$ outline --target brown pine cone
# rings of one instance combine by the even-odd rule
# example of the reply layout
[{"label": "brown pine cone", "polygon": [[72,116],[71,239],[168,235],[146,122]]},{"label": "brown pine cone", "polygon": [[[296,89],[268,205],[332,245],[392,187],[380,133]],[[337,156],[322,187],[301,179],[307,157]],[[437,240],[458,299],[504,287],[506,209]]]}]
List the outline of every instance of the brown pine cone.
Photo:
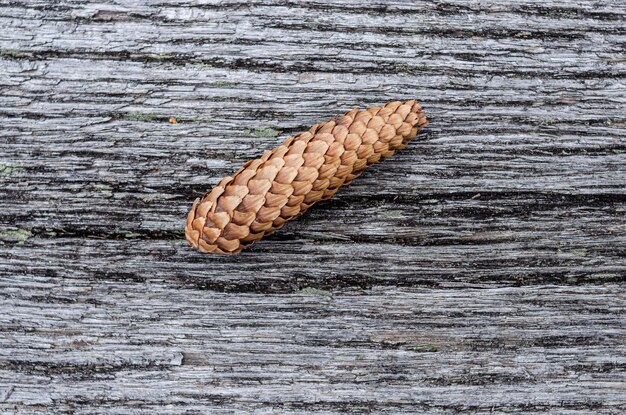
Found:
[{"label": "brown pine cone", "polygon": [[281,145],[264,153],[260,158],[249,161],[232,176],[225,177],[208,193],[195,201],[187,217],[185,230],[186,238],[192,247],[203,253],[238,253],[248,245],[279,229],[288,221],[303,213],[316,202],[330,198],[343,186],[348,184],[362,173],[366,167],[394,154],[398,150],[404,148],[428,122],[422,111],[420,104],[412,100],[404,102],[390,102],[381,107],[375,107],[362,111],[355,109],[330,121],[315,125],[308,131],[286,139]]}]

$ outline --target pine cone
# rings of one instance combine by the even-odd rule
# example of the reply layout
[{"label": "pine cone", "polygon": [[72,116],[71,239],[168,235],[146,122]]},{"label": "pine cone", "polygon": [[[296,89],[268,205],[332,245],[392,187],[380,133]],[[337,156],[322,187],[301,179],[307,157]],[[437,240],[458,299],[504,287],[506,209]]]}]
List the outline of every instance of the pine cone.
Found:
[{"label": "pine cone", "polygon": [[330,121],[315,125],[308,131],[289,138],[277,147],[264,153],[260,158],[249,161],[232,176],[225,177],[208,193],[201,198],[196,199],[187,217],[185,230],[186,238],[192,247],[203,253],[238,253],[248,245],[279,229],[288,221],[303,213],[316,202],[330,198],[343,186],[348,184],[362,173],[366,167],[392,155],[407,144],[427,122],[419,103],[411,100],[404,102],[390,102],[381,107],[375,107],[362,111],[355,109]]}]

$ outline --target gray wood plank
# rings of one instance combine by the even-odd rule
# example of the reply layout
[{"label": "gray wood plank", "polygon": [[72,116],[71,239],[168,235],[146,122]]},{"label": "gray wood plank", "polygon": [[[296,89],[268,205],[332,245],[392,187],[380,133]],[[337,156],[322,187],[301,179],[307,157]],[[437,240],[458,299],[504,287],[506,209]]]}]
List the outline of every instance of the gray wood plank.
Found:
[{"label": "gray wood plank", "polygon": [[190,408],[299,412],[306,411],[384,411],[412,413],[416,410],[443,412],[459,409],[488,412],[495,407],[498,411],[591,410],[610,414],[622,405],[620,391],[626,376],[621,325],[626,303],[620,286],[538,287],[476,290],[372,289],[365,295],[309,291],[288,295],[222,294],[190,287],[173,289],[168,278],[130,286],[123,281],[84,279],[70,284],[62,277],[25,277],[2,285],[12,296],[5,304],[13,309],[11,320],[2,321],[9,333],[2,341],[2,350],[9,351],[2,369],[15,388],[7,403],[28,403],[28,410],[55,407],[61,411],[120,413],[126,411],[175,413]]},{"label": "gray wood plank", "polygon": [[[616,414],[626,411],[626,288],[626,1],[380,1],[364,4],[340,0],[290,1],[34,1],[0,2],[0,284],[0,412],[13,414],[338,413],[499,413]],[[420,99],[432,123],[406,150],[370,170],[335,197],[237,257],[202,256],[186,248],[181,230],[191,201],[244,162],[312,124],[348,110],[406,98]]]}]

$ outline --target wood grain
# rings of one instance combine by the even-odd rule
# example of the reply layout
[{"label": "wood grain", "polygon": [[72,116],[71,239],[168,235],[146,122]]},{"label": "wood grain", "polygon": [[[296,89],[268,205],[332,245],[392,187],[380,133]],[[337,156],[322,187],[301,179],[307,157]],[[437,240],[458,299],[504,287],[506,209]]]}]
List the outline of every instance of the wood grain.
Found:
[{"label": "wood grain", "polygon": [[[104,1],[0,1],[0,296],[0,412],[9,414],[346,413],[490,413],[619,414],[626,408],[626,1],[381,1],[364,3],[340,1]],[[411,145],[270,238],[234,258],[202,256],[189,249],[183,239],[184,217],[193,199],[248,160],[315,123],[351,109],[411,98],[421,100],[431,124]]]}]

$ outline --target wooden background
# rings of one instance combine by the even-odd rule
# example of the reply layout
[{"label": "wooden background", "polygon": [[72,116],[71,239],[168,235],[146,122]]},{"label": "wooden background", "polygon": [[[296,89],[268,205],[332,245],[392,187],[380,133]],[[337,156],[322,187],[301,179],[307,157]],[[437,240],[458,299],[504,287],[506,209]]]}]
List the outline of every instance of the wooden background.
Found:
[{"label": "wooden background", "polygon": [[[4,414],[193,414],[476,413],[622,414],[626,409],[626,1],[305,1],[82,1],[0,0],[0,412]],[[313,124],[350,109],[406,98],[420,99],[432,123],[403,153],[370,170],[352,185],[267,240],[237,256],[203,256],[187,248],[182,234],[184,218],[192,200],[247,160]]]}]

